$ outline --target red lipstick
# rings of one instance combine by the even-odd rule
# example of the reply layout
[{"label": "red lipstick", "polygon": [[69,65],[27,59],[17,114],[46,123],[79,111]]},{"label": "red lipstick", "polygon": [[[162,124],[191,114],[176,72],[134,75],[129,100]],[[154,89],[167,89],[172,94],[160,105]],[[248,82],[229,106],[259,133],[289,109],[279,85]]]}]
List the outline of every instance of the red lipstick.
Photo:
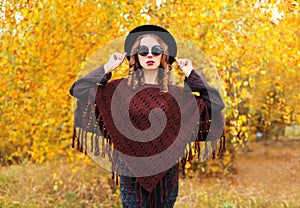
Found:
[{"label": "red lipstick", "polygon": [[146,62],[148,65],[153,65],[155,62],[151,60],[150,60]]}]

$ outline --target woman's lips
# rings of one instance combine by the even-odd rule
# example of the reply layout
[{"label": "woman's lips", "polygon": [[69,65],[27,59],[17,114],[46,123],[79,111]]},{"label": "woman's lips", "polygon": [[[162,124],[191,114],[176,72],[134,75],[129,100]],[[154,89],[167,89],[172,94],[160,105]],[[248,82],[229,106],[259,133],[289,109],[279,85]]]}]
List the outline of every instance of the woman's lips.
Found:
[{"label": "woman's lips", "polygon": [[156,62],[150,60],[146,62],[146,64],[151,65],[152,65]]}]

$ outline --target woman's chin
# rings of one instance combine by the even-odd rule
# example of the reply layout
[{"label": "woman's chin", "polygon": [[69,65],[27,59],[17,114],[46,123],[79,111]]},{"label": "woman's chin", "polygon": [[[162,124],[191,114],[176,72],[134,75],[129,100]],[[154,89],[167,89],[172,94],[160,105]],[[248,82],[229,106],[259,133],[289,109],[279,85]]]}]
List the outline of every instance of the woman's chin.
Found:
[{"label": "woman's chin", "polygon": [[146,66],[142,68],[145,70],[157,70],[158,67],[154,66]]}]

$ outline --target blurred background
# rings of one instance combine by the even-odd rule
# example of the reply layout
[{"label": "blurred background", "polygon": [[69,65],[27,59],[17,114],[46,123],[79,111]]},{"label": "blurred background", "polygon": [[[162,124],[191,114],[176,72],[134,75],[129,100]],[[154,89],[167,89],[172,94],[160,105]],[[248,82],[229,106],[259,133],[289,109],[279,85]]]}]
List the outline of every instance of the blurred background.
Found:
[{"label": "blurred background", "polygon": [[[105,63],[112,52],[118,51],[123,52],[123,41],[129,31],[142,24],[154,24],[164,27],[173,34],[178,43],[179,56],[192,59],[197,70],[201,70],[210,83],[220,89],[225,102],[227,152],[223,159],[187,164],[186,176],[181,176],[179,196],[175,207],[300,207],[300,83],[300,2],[291,0],[233,0],[212,1],[172,0],[143,1],[63,0],[0,0],[0,131],[0,207],[121,207],[119,191],[111,179],[111,174],[71,147],[73,124],[74,99],[70,96],[68,91],[73,82],[88,71]],[[121,69],[113,73],[114,78],[126,77],[128,62],[123,64]],[[174,63],[174,81],[181,85],[183,77]]]}]

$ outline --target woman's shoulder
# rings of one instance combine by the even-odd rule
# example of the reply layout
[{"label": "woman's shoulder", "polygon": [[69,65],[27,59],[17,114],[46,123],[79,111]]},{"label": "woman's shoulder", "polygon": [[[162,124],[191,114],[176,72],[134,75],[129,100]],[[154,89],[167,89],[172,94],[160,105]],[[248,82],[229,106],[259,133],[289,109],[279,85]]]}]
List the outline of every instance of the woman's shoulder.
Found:
[{"label": "woman's shoulder", "polygon": [[183,91],[184,88],[181,86],[174,84],[170,84],[168,85],[169,89],[169,90],[178,91]]},{"label": "woman's shoulder", "polygon": [[126,78],[115,78],[117,79],[113,79],[109,80],[107,84],[103,86],[107,87],[114,86],[114,85],[118,85],[120,82],[125,81],[128,79]]},{"label": "woman's shoulder", "polygon": [[116,78],[118,79],[113,79],[108,82],[108,83],[104,85],[100,85],[100,88],[107,89],[115,89],[119,86],[117,85],[120,85],[122,82],[122,88],[123,87],[126,85],[124,84],[123,83],[127,83],[127,78]]}]

